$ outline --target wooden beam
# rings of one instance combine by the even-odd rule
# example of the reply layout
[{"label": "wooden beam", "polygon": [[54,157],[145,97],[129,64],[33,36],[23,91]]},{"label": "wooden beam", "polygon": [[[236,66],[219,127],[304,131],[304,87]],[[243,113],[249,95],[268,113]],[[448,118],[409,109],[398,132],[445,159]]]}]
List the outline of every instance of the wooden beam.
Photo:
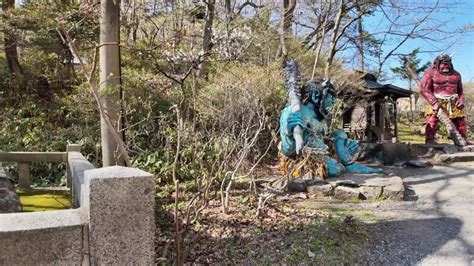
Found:
[{"label": "wooden beam", "polygon": [[397,100],[395,100],[394,103],[394,130],[396,141],[397,143],[399,139],[398,138],[398,112],[397,108],[398,108]]}]

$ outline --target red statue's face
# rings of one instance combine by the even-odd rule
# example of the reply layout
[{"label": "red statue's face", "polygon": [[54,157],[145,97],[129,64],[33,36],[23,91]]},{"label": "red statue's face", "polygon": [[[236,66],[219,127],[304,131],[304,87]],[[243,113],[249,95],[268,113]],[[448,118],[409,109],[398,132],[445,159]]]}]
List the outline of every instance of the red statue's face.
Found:
[{"label": "red statue's face", "polygon": [[440,63],[439,67],[439,71],[442,73],[449,73],[451,70],[451,68],[449,64],[441,63]]}]

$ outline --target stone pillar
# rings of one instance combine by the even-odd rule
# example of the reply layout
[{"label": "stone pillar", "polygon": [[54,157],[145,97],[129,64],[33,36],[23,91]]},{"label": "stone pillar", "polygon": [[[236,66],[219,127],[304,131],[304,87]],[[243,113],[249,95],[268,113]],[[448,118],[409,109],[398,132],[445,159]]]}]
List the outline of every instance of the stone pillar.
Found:
[{"label": "stone pillar", "polygon": [[30,187],[29,180],[30,182],[30,164],[28,163],[18,163],[19,181],[19,187],[22,189],[29,189]]},{"label": "stone pillar", "polygon": [[153,175],[138,169],[116,166],[85,171],[85,181],[83,189],[83,207],[88,208],[89,222],[89,232],[90,264],[95,265],[115,264],[126,265],[155,265],[155,249],[154,245],[155,227],[155,184]]},{"label": "stone pillar", "polygon": [[[68,188],[71,188],[72,184],[72,173],[69,164],[68,159],[66,159],[66,173],[67,177],[66,184]],[[69,152],[80,152],[81,150],[81,148],[79,144],[68,144],[66,149],[67,155],[68,156],[69,156]],[[72,197],[72,192],[71,195]]]}]

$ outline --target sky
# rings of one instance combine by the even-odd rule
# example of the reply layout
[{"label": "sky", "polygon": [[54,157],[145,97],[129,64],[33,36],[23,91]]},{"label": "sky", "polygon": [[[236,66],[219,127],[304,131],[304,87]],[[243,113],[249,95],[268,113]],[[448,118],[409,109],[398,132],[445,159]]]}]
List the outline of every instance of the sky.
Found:
[{"label": "sky", "polygon": [[[454,68],[461,74],[464,82],[474,82],[474,32],[458,35],[447,43],[454,43],[450,47],[446,44],[420,39],[414,39],[408,40],[405,44],[400,47],[399,51],[407,53],[417,48],[425,51],[436,50],[441,47],[446,48],[443,52],[452,55]],[[451,1],[447,0],[440,0],[440,5],[449,5],[448,9],[441,8],[432,15],[433,23],[441,23],[448,32],[469,24],[474,25],[474,0]],[[407,86],[407,81],[402,81],[394,77],[389,67],[395,67],[400,65],[396,57],[389,61],[387,67],[384,68],[385,73],[393,78],[392,82],[397,85],[406,88]],[[384,23],[382,14],[376,14],[366,21],[364,27],[371,29],[377,29],[379,25]],[[421,63],[432,62],[439,52],[429,52],[419,54],[418,58],[422,59]],[[420,4],[433,5],[435,1],[422,1],[412,0],[411,2]]]}]

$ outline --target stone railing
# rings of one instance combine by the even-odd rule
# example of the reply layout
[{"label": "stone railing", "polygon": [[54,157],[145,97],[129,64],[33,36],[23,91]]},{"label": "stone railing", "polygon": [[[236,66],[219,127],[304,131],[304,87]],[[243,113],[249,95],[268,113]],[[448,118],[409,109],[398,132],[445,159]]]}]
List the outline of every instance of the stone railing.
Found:
[{"label": "stone railing", "polygon": [[30,164],[33,162],[65,162],[67,159],[67,152],[0,152],[0,162],[16,162],[18,166],[18,171],[19,175],[18,184],[20,188],[25,189],[29,188],[30,176]]},{"label": "stone railing", "polygon": [[78,208],[65,210],[28,213],[18,213],[0,214],[0,265],[12,265],[65,264],[69,265],[88,264],[96,265],[101,264],[133,264],[146,265],[155,263],[154,238],[155,232],[154,207],[155,183],[152,175],[138,169],[116,166],[96,169],[80,154],[78,146],[70,146],[67,153],[55,153],[47,155],[43,153],[1,153],[0,160],[13,161],[20,163],[29,163],[36,159],[51,161],[53,157],[59,161],[59,158],[68,162],[68,178],[72,187],[73,201]]}]

